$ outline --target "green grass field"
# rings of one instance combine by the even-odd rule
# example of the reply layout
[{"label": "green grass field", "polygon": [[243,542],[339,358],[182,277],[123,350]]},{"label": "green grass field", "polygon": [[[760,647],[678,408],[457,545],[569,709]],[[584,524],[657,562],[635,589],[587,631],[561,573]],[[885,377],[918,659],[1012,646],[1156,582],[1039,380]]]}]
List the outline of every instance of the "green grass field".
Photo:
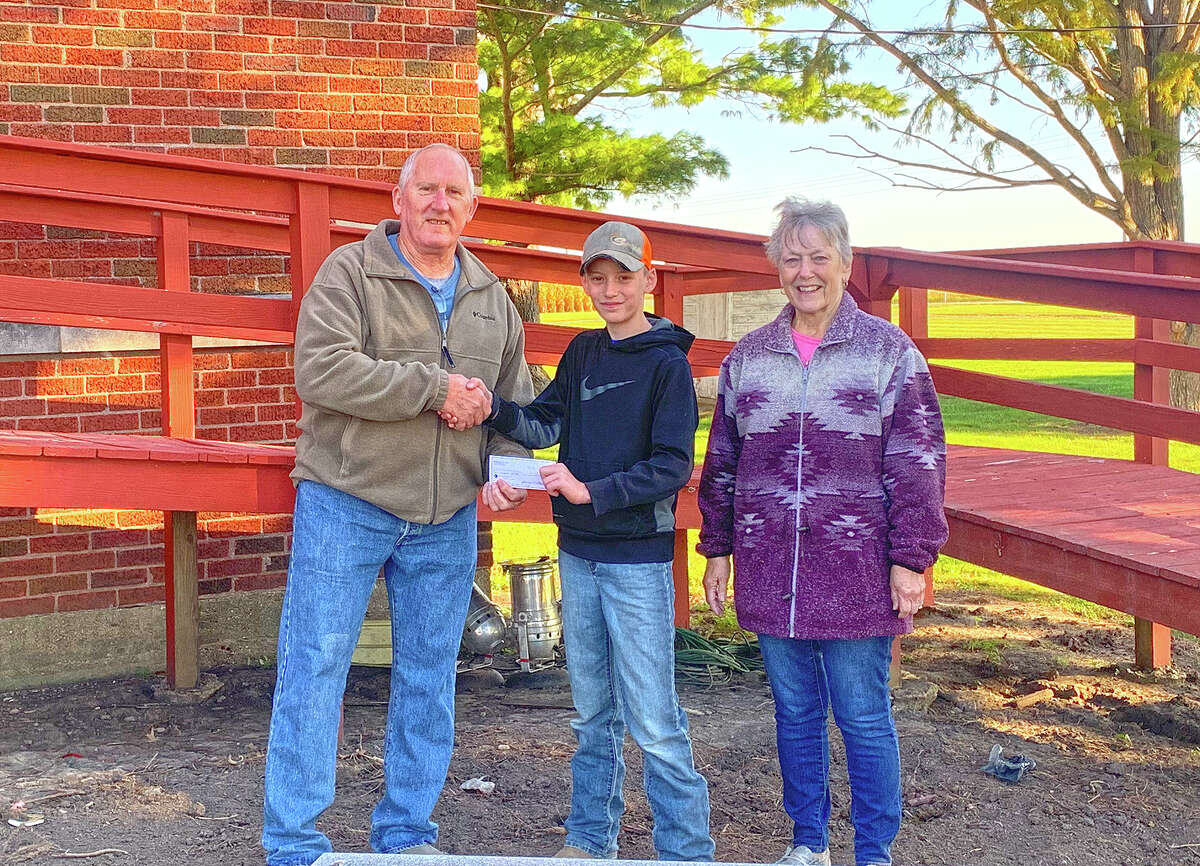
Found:
[{"label": "green grass field", "polygon": [[[942,397],[942,409],[949,443],[1129,459],[1134,451],[1130,434],[1057,418],[951,397]],[[1131,338],[1133,321],[1129,316],[1013,302],[954,300],[930,304],[930,337],[940,337]],[[1124,363],[961,361],[939,359],[936,363],[1124,397],[1132,396],[1132,365]],[[1018,600],[1040,600],[1090,617],[1128,619],[1125,615],[966,563],[943,557],[935,568],[936,587],[974,589]],[[555,532],[552,526],[496,523],[493,528],[495,561],[555,554]],[[1171,443],[1171,466],[1200,473],[1200,446]],[[594,328],[603,323],[595,314],[549,314],[544,322]],[[702,603],[701,578],[705,561],[692,550],[690,566],[692,606]],[[697,461],[703,458],[711,417],[703,415],[696,439]],[[492,582],[502,597],[508,584],[497,565]]]}]

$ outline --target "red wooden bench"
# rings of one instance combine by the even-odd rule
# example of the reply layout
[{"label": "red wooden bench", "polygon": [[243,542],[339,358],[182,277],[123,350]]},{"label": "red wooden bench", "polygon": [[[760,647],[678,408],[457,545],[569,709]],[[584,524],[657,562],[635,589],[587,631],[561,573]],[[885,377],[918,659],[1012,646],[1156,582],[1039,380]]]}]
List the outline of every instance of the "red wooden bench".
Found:
[{"label": "red wooden bench", "polygon": [[294,462],[293,448],[156,436],[108,434],[64,434],[0,430],[0,506],[83,507],[161,510],[166,514],[164,524],[167,666],[172,683],[181,687],[194,686],[199,674],[199,602],[196,553],[196,514],[201,511],[264,513],[291,512],[295,494],[288,476]]}]

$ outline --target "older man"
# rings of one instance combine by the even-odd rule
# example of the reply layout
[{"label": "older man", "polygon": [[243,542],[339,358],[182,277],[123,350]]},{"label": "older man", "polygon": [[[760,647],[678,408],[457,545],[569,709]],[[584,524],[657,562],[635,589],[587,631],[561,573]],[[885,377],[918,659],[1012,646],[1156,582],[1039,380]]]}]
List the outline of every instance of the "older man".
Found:
[{"label": "older man", "polygon": [[295,381],[303,406],[293,479],[297,485],[293,545],[278,639],[277,676],[266,763],[263,842],[269,866],[307,866],[332,847],[315,820],[333,802],[339,710],[349,665],[373,585],[382,567],[392,616],[393,661],[382,798],[372,815],[370,841],[375,852],[435,853],[436,825],[429,818],[445,781],[452,748],[455,662],[470,594],[476,557],[476,498],[488,453],[525,454],[519,446],[483,428],[452,432],[437,413],[482,419],[482,391],[466,386],[474,378],[519,404],[532,399],[520,318],[498,279],[458,241],[476,206],[470,167],[462,154],[447,145],[432,145],[414,153],[403,166],[392,200],[399,220],[383,220],[364,240],[338,248],[324,262],[301,305],[295,345]]}]

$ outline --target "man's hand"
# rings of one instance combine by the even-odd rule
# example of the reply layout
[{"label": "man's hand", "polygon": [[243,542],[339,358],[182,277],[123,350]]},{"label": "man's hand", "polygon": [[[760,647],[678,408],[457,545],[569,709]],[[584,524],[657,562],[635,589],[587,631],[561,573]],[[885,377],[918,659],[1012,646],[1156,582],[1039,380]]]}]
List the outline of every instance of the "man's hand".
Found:
[{"label": "man's hand", "polygon": [[577,480],[567,467],[561,463],[555,463],[540,468],[539,472],[548,493],[553,496],[561,495],[570,503],[579,505],[591,502],[591,495],[585,484]]},{"label": "man's hand", "polygon": [[483,381],[477,378],[468,379],[460,374],[449,374],[449,389],[445,401],[438,414],[452,429],[460,431],[469,429],[478,425],[491,413],[492,395]]},{"label": "man's hand", "polygon": [[703,581],[706,600],[714,614],[720,616],[724,611],[731,571],[731,562],[729,556],[707,558]]},{"label": "man's hand", "polygon": [[915,614],[924,604],[926,584],[923,573],[913,571],[901,565],[893,563],[890,570],[890,585],[893,609],[897,611],[898,617],[904,618]]},{"label": "man's hand", "polygon": [[505,511],[515,508],[524,502],[527,497],[527,490],[514,488],[501,478],[496,480],[488,482],[483,486],[481,494],[484,504],[493,511]]}]

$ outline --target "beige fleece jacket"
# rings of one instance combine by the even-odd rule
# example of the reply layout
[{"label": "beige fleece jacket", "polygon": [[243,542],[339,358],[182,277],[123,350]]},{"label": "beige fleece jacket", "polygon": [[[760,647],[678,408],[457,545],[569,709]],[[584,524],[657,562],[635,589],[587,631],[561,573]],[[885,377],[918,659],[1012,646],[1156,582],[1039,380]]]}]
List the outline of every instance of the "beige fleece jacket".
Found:
[{"label": "beige fleece jacket", "polygon": [[497,277],[460,244],[457,251],[462,270],[444,342],[433,298],[397,257],[386,235],[398,231],[399,221],[385,219],[364,240],[339,247],[328,256],[301,303],[295,342],[295,382],[303,406],[292,481],[313,480],[364,499],[406,520],[428,524],[443,522],[475,498],[483,480],[489,453],[527,455],[528,451],[484,426],[459,433],[448,428],[435,413],[447,398],[450,372],[482,379],[490,389],[511,401],[527,404],[534,395],[524,356],[524,333],[520,317]]}]

